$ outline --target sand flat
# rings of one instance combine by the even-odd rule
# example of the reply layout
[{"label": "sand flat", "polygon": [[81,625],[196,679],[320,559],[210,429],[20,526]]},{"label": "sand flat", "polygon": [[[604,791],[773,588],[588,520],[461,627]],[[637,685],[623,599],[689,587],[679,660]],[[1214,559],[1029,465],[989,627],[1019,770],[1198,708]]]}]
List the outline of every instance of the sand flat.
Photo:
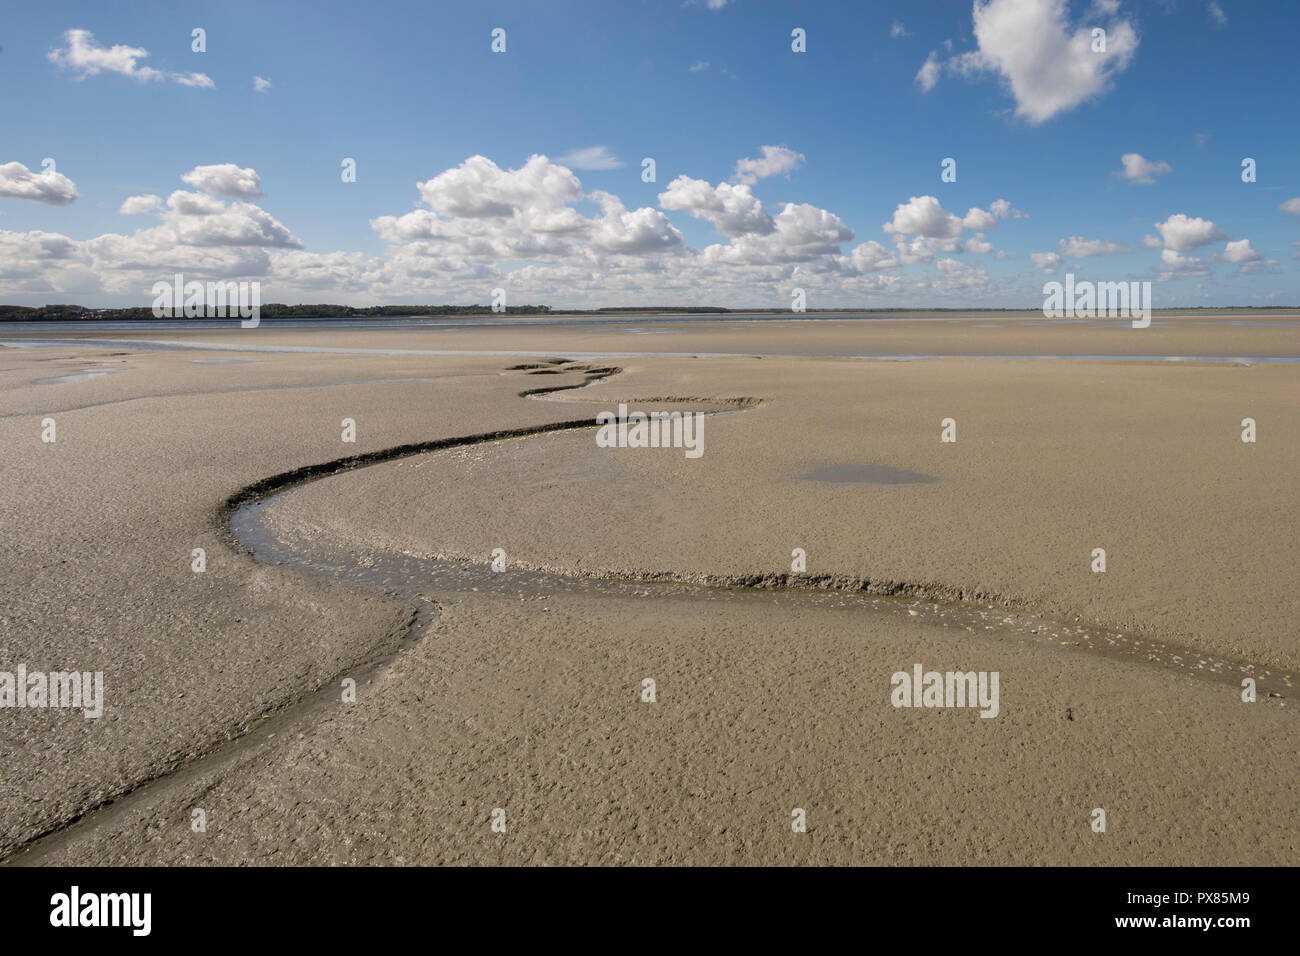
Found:
[{"label": "sand flat", "polygon": [[[84,862],[1039,862],[1282,863],[1294,858],[1296,727],[1289,697],[1242,705],[1233,686],[995,633],[972,633],[764,593],[740,601],[443,593],[438,623],[362,689],[358,704],[319,711],[207,772],[198,756],[284,707],[397,647],[413,612],[409,598],[259,562],[231,548],[218,505],[239,487],[285,470],[393,445],[582,417],[623,398],[757,399],[757,405],[706,420],[706,455],[692,462],[674,450],[598,449],[588,432],[546,435],[426,454],[325,479],[286,494],[267,514],[286,541],[353,559],[383,549],[485,561],[502,546],[512,562],[574,573],[668,571],[685,578],[788,570],[791,547],[806,547],[812,572],[982,590],[1049,617],[1101,622],[1295,674],[1295,366],[955,359],[897,363],[831,358],[632,358],[603,383],[536,401],[520,390],[583,381],[583,374],[533,375],[493,356],[176,352],[71,346],[3,351],[4,658],[39,666],[104,670],[109,710],[99,722],[60,712],[6,712],[0,849],[12,849],[154,776],[178,784],[36,845],[44,859]],[[925,319],[893,332],[851,323],[771,323],[640,336],[638,350],[865,353],[887,347],[922,353],[936,345]],[[539,359],[611,348],[626,331],[534,328],[518,331],[255,330],[258,342],[338,347],[533,349]],[[1003,673],[1001,715],[890,707],[889,673],[915,664]],[[1287,355],[1295,329],[1195,326],[1146,330],[1160,353]],[[957,329],[961,349],[1104,352],[1130,331],[1084,328]],[[868,465],[939,477],[931,483],[808,480],[821,467]],[[216,823],[200,838],[187,825],[198,794]],[[129,369],[62,384],[35,383],[109,364]],[[808,841],[791,840],[791,808],[809,810]],[[1091,834],[1087,815],[1098,805],[1112,813],[1109,834]],[[508,806],[510,833],[491,834],[486,814]],[[637,701],[642,677],[660,680],[659,703]],[[58,419],[58,443],[39,443],[41,417]],[[957,419],[958,443],[939,443],[939,419]],[[1106,546],[1108,573],[1089,572],[1088,552]],[[1259,442],[1241,444],[1239,420],[1259,421]],[[207,548],[208,572],[190,572],[190,548]],[[341,418],[358,421],[357,445],[340,443]],[[252,341],[196,332],[195,341]],[[194,358],[255,362],[203,366]]]}]

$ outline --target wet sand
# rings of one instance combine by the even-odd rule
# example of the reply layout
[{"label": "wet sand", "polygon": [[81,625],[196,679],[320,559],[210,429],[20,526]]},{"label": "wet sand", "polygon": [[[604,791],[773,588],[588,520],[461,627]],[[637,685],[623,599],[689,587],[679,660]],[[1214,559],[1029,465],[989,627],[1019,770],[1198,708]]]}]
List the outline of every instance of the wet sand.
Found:
[{"label": "wet sand", "polygon": [[[519,391],[584,381],[582,372],[533,375],[493,356],[206,353],[76,348],[5,350],[0,385],[6,396],[4,658],[35,668],[104,670],[108,710],[99,721],[64,712],[6,711],[0,847],[9,852],[121,792],[138,796],[34,845],[26,858],[71,862],[1284,863],[1295,856],[1297,732],[1287,687],[1297,673],[1295,366],[981,359],[887,363],[834,358],[633,358],[588,388],[527,400]],[[589,417],[617,402],[667,398],[755,401],[706,421],[703,458],[668,449],[600,449],[585,429],[440,450],[321,479],[289,492],[266,509],[266,526],[295,549],[345,567],[394,553],[486,563],[500,546],[509,564],[497,589],[430,585],[438,616],[407,639],[420,582],[349,580],[261,563],[232,541],[220,503],[237,490],[279,472],[392,446]],[[841,323],[773,323],[642,336],[667,351],[722,351],[721,338],[758,352],[974,349],[1007,355],[1006,329],[946,329],[942,344],[919,319],[910,331]],[[915,585],[916,615],[870,608],[853,595],[746,591],[739,599],[524,585],[522,567],[547,569],[573,581],[658,575],[697,581],[785,575],[794,546],[808,551],[808,571],[839,584]],[[621,331],[307,331],[197,332],[194,341],[407,349],[535,349],[538,358],[608,350]],[[1294,328],[1016,329],[1014,352],[1097,354],[1146,333],[1152,354],[1294,355]],[[889,675],[919,662],[927,669],[1000,671],[1001,713],[892,708]],[[1283,696],[1242,704],[1237,685],[1159,660],[1164,642],[1266,669]],[[1038,628],[952,626],[923,605],[978,596]],[[1148,643],[1153,661],[1088,653],[1066,629],[1090,623]],[[402,647],[349,704],[291,705]],[[117,364],[130,370],[52,386],[35,381]],[[223,762],[192,759],[241,734],[246,745]],[[58,443],[40,444],[40,419],[58,418]],[[190,548],[207,547],[208,571],[190,572]],[[958,442],[939,442],[941,418],[957,419]],[[1239,421],[1258,420],[1259,442],[1242,444]],[[1092,808],[1107,808],[1108,833],[1090,832]],[[1107,573],[1088,570],[1094,546],[1107,548]],[[357,444],[340,442],[341,418],[357,420]],[[792,808],[807,810],[809,833],[791,833]],[[658,681],[658,702],[639,702],[644,677]],[[193,807],[207,811],[207,833],[190,830]],[[489,829],[495,807],[507,809],[507,833]],[[880,480],[911,472],[937,481]]]}]

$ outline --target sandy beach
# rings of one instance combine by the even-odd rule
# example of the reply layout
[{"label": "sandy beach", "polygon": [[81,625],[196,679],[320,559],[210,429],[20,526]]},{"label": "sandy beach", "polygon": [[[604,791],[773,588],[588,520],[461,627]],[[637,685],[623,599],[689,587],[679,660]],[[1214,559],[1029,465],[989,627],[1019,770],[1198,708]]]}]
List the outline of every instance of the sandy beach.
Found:
[{"label": "sandy beach", "polygon": [[[1297,316],[1278,313],[1158,315],[1151,328],[992,314],[811,321],[637,321],[384,329],[2,330],[3,659],[37,671],[103,671],[104,713],[9,709],[0,739],[0,855],[15,863],[1289,864],[1297,852],[1298,551]],[[699,458],[677,449],[598,446],[595,417],[618,408],[704,413]],[[893,706],[891,674],[923,670],[999,674],[999,711]],[[368,460],[272,480],[354,456]],[[1242,701],[1243,678],[1257,681],[1258,701]],[[57,441],[41,441],[45,418],[56,420]]]}]

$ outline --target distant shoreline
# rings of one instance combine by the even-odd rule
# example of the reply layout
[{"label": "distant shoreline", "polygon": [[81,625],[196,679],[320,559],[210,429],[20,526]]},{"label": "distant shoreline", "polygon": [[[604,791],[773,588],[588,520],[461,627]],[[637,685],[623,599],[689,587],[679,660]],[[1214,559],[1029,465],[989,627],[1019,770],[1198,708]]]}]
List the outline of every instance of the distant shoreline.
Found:
[{"label": "distant shoreline", "polygon": [[[519,306],[497,311],[488,306],[396,306],[352,307],[329,304],[311,305],[290,305],[271,303],[260,307],[261,319],[338,319],[365,320],[478,317],[529,318],[686,315],[751,315],[825,316],[874,314],[902,316],[940,313],[1041,315],[1042,308],[946,307],[811,309],[796,313],[787,308],[747,308],[658,306],[601,308],[592,310],[574,309],[553,309],[548,306]],[[155,316],[151,307],[95,308],[67,305],[48,305],[40,307],[0,305],[0,323],[65,322],[69,323],[180,320],[195,322],[227,322],[229,318],[214,316]],[[1191,312],[1221,313],[1300,312],[1298,306],[1175,306],[1152,310],[1156,315]]]}]

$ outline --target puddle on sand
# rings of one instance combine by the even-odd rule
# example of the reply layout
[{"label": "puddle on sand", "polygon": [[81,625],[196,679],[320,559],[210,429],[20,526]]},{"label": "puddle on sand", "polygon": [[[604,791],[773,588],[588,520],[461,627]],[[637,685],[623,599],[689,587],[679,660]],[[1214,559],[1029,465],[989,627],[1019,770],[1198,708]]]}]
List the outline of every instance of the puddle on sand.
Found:
[{"label": "puddle on sand", "polygon": [[35,384],[60,384],[86,381],[123,371],[131,370],[133,366],[120,366],[118,367],[94,368],[83,369],[79,372],[60,376],[46,378],[37,380]]},{"label": "puddle on sand", "polygon": [[835,483],[882,484],[928,484],[942,481],[939,477],[890,466],[870,463],[854,463],[850,464],[830,464],[821,466],[802,476],[802,480]]}]

